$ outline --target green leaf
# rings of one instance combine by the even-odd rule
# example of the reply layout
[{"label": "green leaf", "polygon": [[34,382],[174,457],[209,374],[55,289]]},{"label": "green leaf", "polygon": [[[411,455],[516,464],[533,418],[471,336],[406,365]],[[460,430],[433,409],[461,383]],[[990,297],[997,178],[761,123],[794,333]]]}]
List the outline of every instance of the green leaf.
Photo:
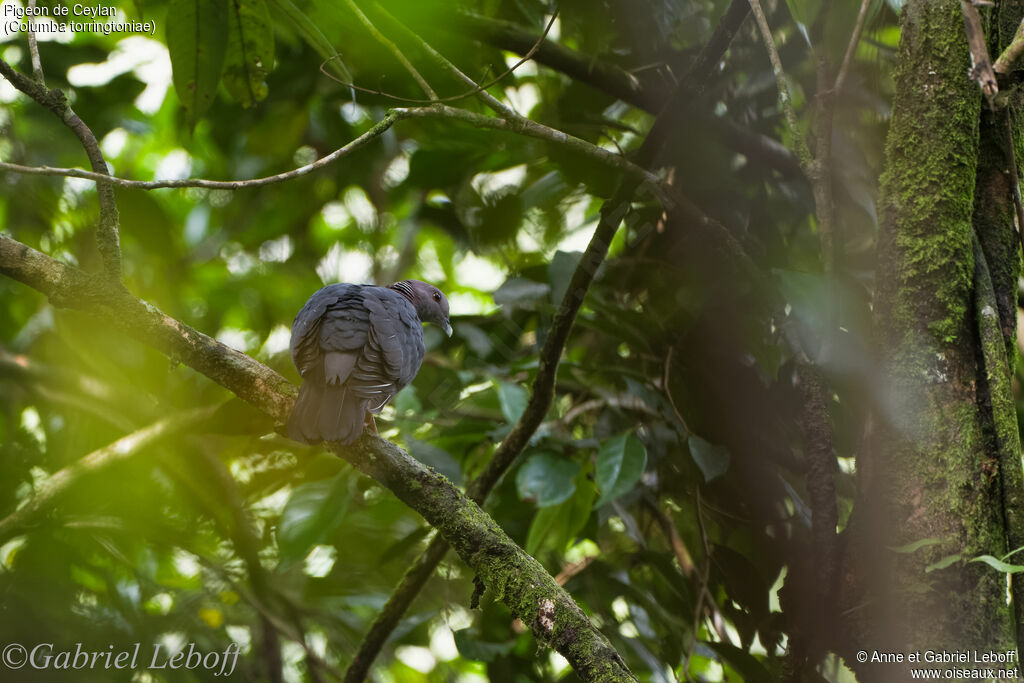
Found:
[{"label": "green leaf", "polygon": [[166,22],[166,35],[168,50],[172,65],[173,81],[176,92],[185,110],[190,127],[194,126],[213,101],[221,76],[227,45],[228,24],[227,3],[223,0],[170,0]]},{"label": "green leaf", "polygon": [[696,435],[691,435],[688,440],[689,449],[692,457],[704,476],[705,482],[709,482],[725,474],[728,469],[731,456],[725,447],[712,444]]},{"label": "green leaf", "polygon": [[597,493],[595,485],[589,478],[586,470],[582,469],[576,478],[576,490],[572,497],[560,506],[563,511],[561,518],[564,522],[563,532],[558,545],[560,549],[567,548],[586,525],[594,508],[594,503]]},{"label": "green leaf", "polygon": [[552,531],[562,511],[560,506],[540,508],[534,517],[529,529],[524,549],[529,554],[535,556],[541,545]]},{"label": "green leaf", "polygon": [[805,40],[810,44],[810,40],[807,31],[807,27],[813,23],[819,11],[821,4],[820,0],[785,0],[792,16]]},{"label": "green leaf", "polygon": [[770,683],[775,679],[762,662],[745,650],[729,644],[710,641],[702,643],[713,650],[738,673],[742,675],[745,683]]},{"label": "green leaf", "polygon": [[643,474],[647,458],[646,450],[642,442],[631,434],[623,434],[606,441],[599,449],[596,466],[596,483],[602,494],[593,507],[600,507],[631,490]]},{"label": "green leaf", "polygon": [[561,304],[582,254],[581,252],[573,252],[557,251],[548,266],[548,276],[551,287],[551,302],[557,305]]},{"label": "green leaf", "polygon": [[266,98],[268,92],[265,77],[272,67],[274,59],[274,43],[272,25],[265,0],[230,0],[228,46],[225,62],[223,80],[225,87],[234,99],[245,107],[250,107]]},{"label": "green leaf", "polygon": [[586,469],[581,468],[575,479],[575,491],[569,499],[556,506],[541,508],[535,516],[528,532],[525,550],[534,556],[547,539],[553,539],[550,544],[560,553],[566,550],[586,524],[592,511],[596,492],[593,482],[588,478]]},{"label": "green leaf", "polygon": [[471,629],[464,629],[453,632],[456,648],[462,657],[469,660],[485,662],[490,662],[498,657],[509,653],[515,645],[515,640],[504,643],[485,642],[478,639]]},{"label": "green leaf", "polygon": [[981,555],[970,560],[970,562],[983,562],[987,564],[997,571],[1012,574],[1019,573],[1024,571],[1024,565],[1016,565],[1007,563],[990,555]]},{"label": "green leaf", "polygon": [[277,534],[279,548],[282,559],[286,564],[304,557],[313,546],[322,542],[339,526],[345,515],[348,505],[349,497],[344,489],[346,479],[339,475],[333,479],[306,483],[294,489],[283,511]]},{"label": "green leaf", "polygon": [[537,453],[529,458],[519,469],[516,476],[516,485],[520,499],[532,501],[540,508],[555,506],[567,500],[574,492],[576,488],[574,480],[580,469],[578,463],[547,453]]},{"label": "green leaf", "polygon": [[889,549],[897,553],[904,554],[912,553],[922,548],[941,543],[941,539],[932,537],[919,540],[905,545],[894,547],[889,547]]},{"label": "green leaf", "polygon": [[516,384],[502,382],[498,384],[498,396],[502,412],[506,420],[510,424],[514,424],[519,420],[526,408],[528,401],[528,394],[525,389]]},{"label": "green leaf", "polygon": [[338,52],[316,24],[300,9],[289,0],[270,0],[270,5],[276,11],[285,16],[290,24],[309,46],[314,49],[321,58],[326,61],[323,68],[340,80],[349,83],[353,82],[352,74],[341,59]]},{"label": "green leaf", "polygon": [[507,307],[512,307],[526,305],[545,297],[549,294],[550,286],[546,284],[523,278],[509,278],[492,295],[495,303],[500,306]]},{"label": "green leaf", "polygon": [[[925,573],[930,573],[933,571],[944,569],[958,562],[962,559],[962,555],[959,552],[954,554],[948,555],[925,567]],[[997,562],[999,561],[994,558],[991,558]]]}]

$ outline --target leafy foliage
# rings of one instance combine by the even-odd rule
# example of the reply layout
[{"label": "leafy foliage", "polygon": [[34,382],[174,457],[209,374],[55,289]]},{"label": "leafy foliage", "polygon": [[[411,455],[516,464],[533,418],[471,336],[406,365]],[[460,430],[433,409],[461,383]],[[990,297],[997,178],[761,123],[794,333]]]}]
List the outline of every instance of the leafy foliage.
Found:
[{"label": "leafy foliage", "polygon": [[[771,72],[753,25],[747,22],[711,81],[674,124],[687,132],[663,153],[675,187],[722,226],[751,262],[737,265],[720,238],[695,221],[666,216],[654,197],[638,194],[585,301],[559,367],[555,401],[530,445],[484,506],[503,528],[559,578],[642,680],[775,680],[790,628],[778,591],[811,533],[789,334],[819,343],[824,327],[813,197],[794,172]],[[359,476],[322,450],[293,444],[203,376],[7,279],[0,279],[0,514],[11,513],[80,457],[169,413],[222,404],[218,417],[113,467],[85,475],[43,517],[0,542],[0,586],[10,618],[0,626],[0,642],[84,642],[92,649],[182,638],[207,651],[243,644],[241,680],[266,679],[266,613],[281,627],[288,680],[310,680],[319,665],[343,671],[375,615],[430,535],[424,523],[380,486]],[[525,408],[542,343],[617,173],[565,147],[522,135],[474,129],[452,120],[407,120],[329,169],[254,190],[117,190],[127,284],[134,294],[297,380],[287,349],[289,323],[308,296],[326,282],[419,278],[438,284],[452,299],[454,337],[426,329],[427,358],[414,384],[397,397],[378,424],[382,432],[460,486],[478,473]],[[158,0],[119,6],[124,15],[162,18],[165,40],[85,33],[40,44],[48,85],[63,88],[96,134],[117,176],[246,179],[282,172],[328,154],[366,131],[400,100],[353,90],[320,75],[319,64],[341,80],[402,98],[422,98],[414,79],[342,6],[317,0]],[[836,382],[835,426],[840,507],[849,512],[861,405],[856,375],[863,364],[878,173],[897,30],[892,3],[876,3],[840,108],[834,144],[843,160],[835,181],[844,307],[827,372]],[[478,612],[467,610],[473,577],[450,557],[403,619],[374,672],[380,680],[555,680],[572,676],[487,593]],[[555,40],[588,64],[610,64],[662,103],[717,24],[728,2],[562,2]],[[510,46],[481,26],[513,26],[538,36],[552,7],[535,1],[388,2],[358,4],[445,98],[468,88],[435,65],[401,27],[408,27],[479,83],[506,69]],[[620,100],[602,83],[530,61],[488,91],[530,118],[607,149],[635,153],[658,109]],[[6,174],[0,187],[0,216],[9,235],[62,260],[95,267],[96,192],[88,181]],[[67,131],[36,104],[2,90],[0,157],[27,165],[78,166],[84,158]],[[840,55],[847,39],[823,3],[791,1],[771,13],[800,106],[814,88],[813,60],[802,34],[824,32]],[[26,42],[19,35],[0,44],[3,59],[30,72]],[[164,671],[160,680],[193,680],[187,672]],[[849,680],[834,660],[827,680]],[[456,104],[483,113],[481,102],[469,97]],[[83,672],[76,680],[109,680],[100,672]]]}]

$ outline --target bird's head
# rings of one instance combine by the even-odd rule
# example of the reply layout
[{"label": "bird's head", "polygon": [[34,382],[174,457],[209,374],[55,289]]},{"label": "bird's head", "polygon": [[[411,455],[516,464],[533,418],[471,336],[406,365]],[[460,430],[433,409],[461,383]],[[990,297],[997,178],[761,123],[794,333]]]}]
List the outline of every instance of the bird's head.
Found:
[{"label": "bird's head", "polygon": [[441,327],[450,338],[453,331],[450,323],[449,304],[447,298],[439,289],[428,283],[417,280],[404,280],[389,286],[402,294],[411,301],[421,321],[435,324]]}]

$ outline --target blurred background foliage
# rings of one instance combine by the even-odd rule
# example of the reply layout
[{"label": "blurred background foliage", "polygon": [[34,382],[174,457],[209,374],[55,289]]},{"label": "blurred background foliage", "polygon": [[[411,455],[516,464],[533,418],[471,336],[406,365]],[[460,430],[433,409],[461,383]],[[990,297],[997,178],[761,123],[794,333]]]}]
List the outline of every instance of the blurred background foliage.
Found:
[{"label": "blurred background foliage", "polygon": [[[673,184],[744,246],[756,273],[728,261],[702,226],[666,219],[654,198],[638,194],[582,309],[560,366],[555,403],[535,439],[486,504],[487,511],[570,591],[642,680],[768,681],[776,678],[799,599],[809,523],[793,373],[793,338],[815,346],[825,320],[812,194],[789,151],[766,52],[749,17],[703,95],[674,123],[684,132],[663,157]],[[168,313],[298,380],[287,351],[290,323],[306,298],[325,283],[425,279],[446,290],[452,302],[454,337],[426,328],[428,353],[420,374],[379,420],[382,434],[461,485],[478,472],[525,407],[544,334],[617,175],[555,144],[443,120],[410,120],[329,169],[254,190],[117,190],[127,286]],[[293,444],[230,406],[208,420],[111,467],[82,475],[36,519],[0,539],[0,641],[121,648],[137,641],[216,650],[242,643],[241,680],[264,680],[273,664],[266,632],[278,632],[286,681],[327,680],[344,670],[373,618],[429,536],[429,527],[385,490],[322,450]],[[239,0],[229,15],[214,0],[119,3],[121,18],[155,20],[156,36],[83,34],[40,42],[47,84],[62,89],[99,138],[115,175],[131,178],[251,178],[287,171],[344,145],[403,102],[347,88],[317,70],[326,55],[341,55],[325,69],[336,78],[402,97],[423,97],[415,83],[341,3],[308,0]],[[157,420],[229,400],[227,392],[197,373],[6,278],[0,283],[0,515],[11,514],[81,457]],[[488,91],[527,116],[615,152],[631,153],[729,5],[723,0],[564,0],[548,40],[570,50],[579,72],[527,62]],[[839,399],[831,406],[839,458],[840,524],[849,513],[859,396],[876,225],[875,194],[890,100],[898,2],[874,2],[837,111],[834,141],[843,335],[826,367]],[[487,595],[479,611],[468,610],[473,576],[450,555],[402,622],[372,673],[378,681],[572,680],[572,671]],[[388,1],[358,5],[413,61],[443,98],[467,89],[430,63],[398,25],[409,27],[478,82],[502,73],[539,36],[554,8],[535,0]],[[0,227],[15,238],[69,263],[95,267],[96,191],[91,181],[0,175]],[[801,113],[815,90],[809,34],[839,61],[860,3],[765,2]],[[85,155],[59,121],[0,81],[0,158],[25,165],[83,166]],[[223,44],[223,64],[202,64],[181,26],[196,9]],[[31,70],[24,34],[2,37],[0,56],[27,73]],[[149,671],[123,675],[134,680],[214,680],[210,671]],[[599,67],[627,76],[637,94],[625,102]],[[841,663],[830,658],[820,672],[825,681],[851,680]],[[190,70],[216,69],[191,92],[179,82]],[[110,671],[82,671],[73,680],[112,680]],[[481,103],[468,97],[454,104],[484,113]]]}]

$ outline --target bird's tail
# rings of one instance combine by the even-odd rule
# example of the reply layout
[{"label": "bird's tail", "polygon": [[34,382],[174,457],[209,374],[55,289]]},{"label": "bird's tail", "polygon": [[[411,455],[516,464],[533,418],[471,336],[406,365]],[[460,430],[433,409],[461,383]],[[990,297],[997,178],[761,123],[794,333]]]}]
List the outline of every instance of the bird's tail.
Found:
[{"label": "bird's tail", "polygon": [[336,441],[347,444],[352,442],[362,434],[365,415],[365,401],[348,390],[344,384],[323,385],[314,381],[304,381],[300,388],[299,395],[288,421],[287,429],[289,437],[295,440],[307,443],[316,443],[320,441]]}]

